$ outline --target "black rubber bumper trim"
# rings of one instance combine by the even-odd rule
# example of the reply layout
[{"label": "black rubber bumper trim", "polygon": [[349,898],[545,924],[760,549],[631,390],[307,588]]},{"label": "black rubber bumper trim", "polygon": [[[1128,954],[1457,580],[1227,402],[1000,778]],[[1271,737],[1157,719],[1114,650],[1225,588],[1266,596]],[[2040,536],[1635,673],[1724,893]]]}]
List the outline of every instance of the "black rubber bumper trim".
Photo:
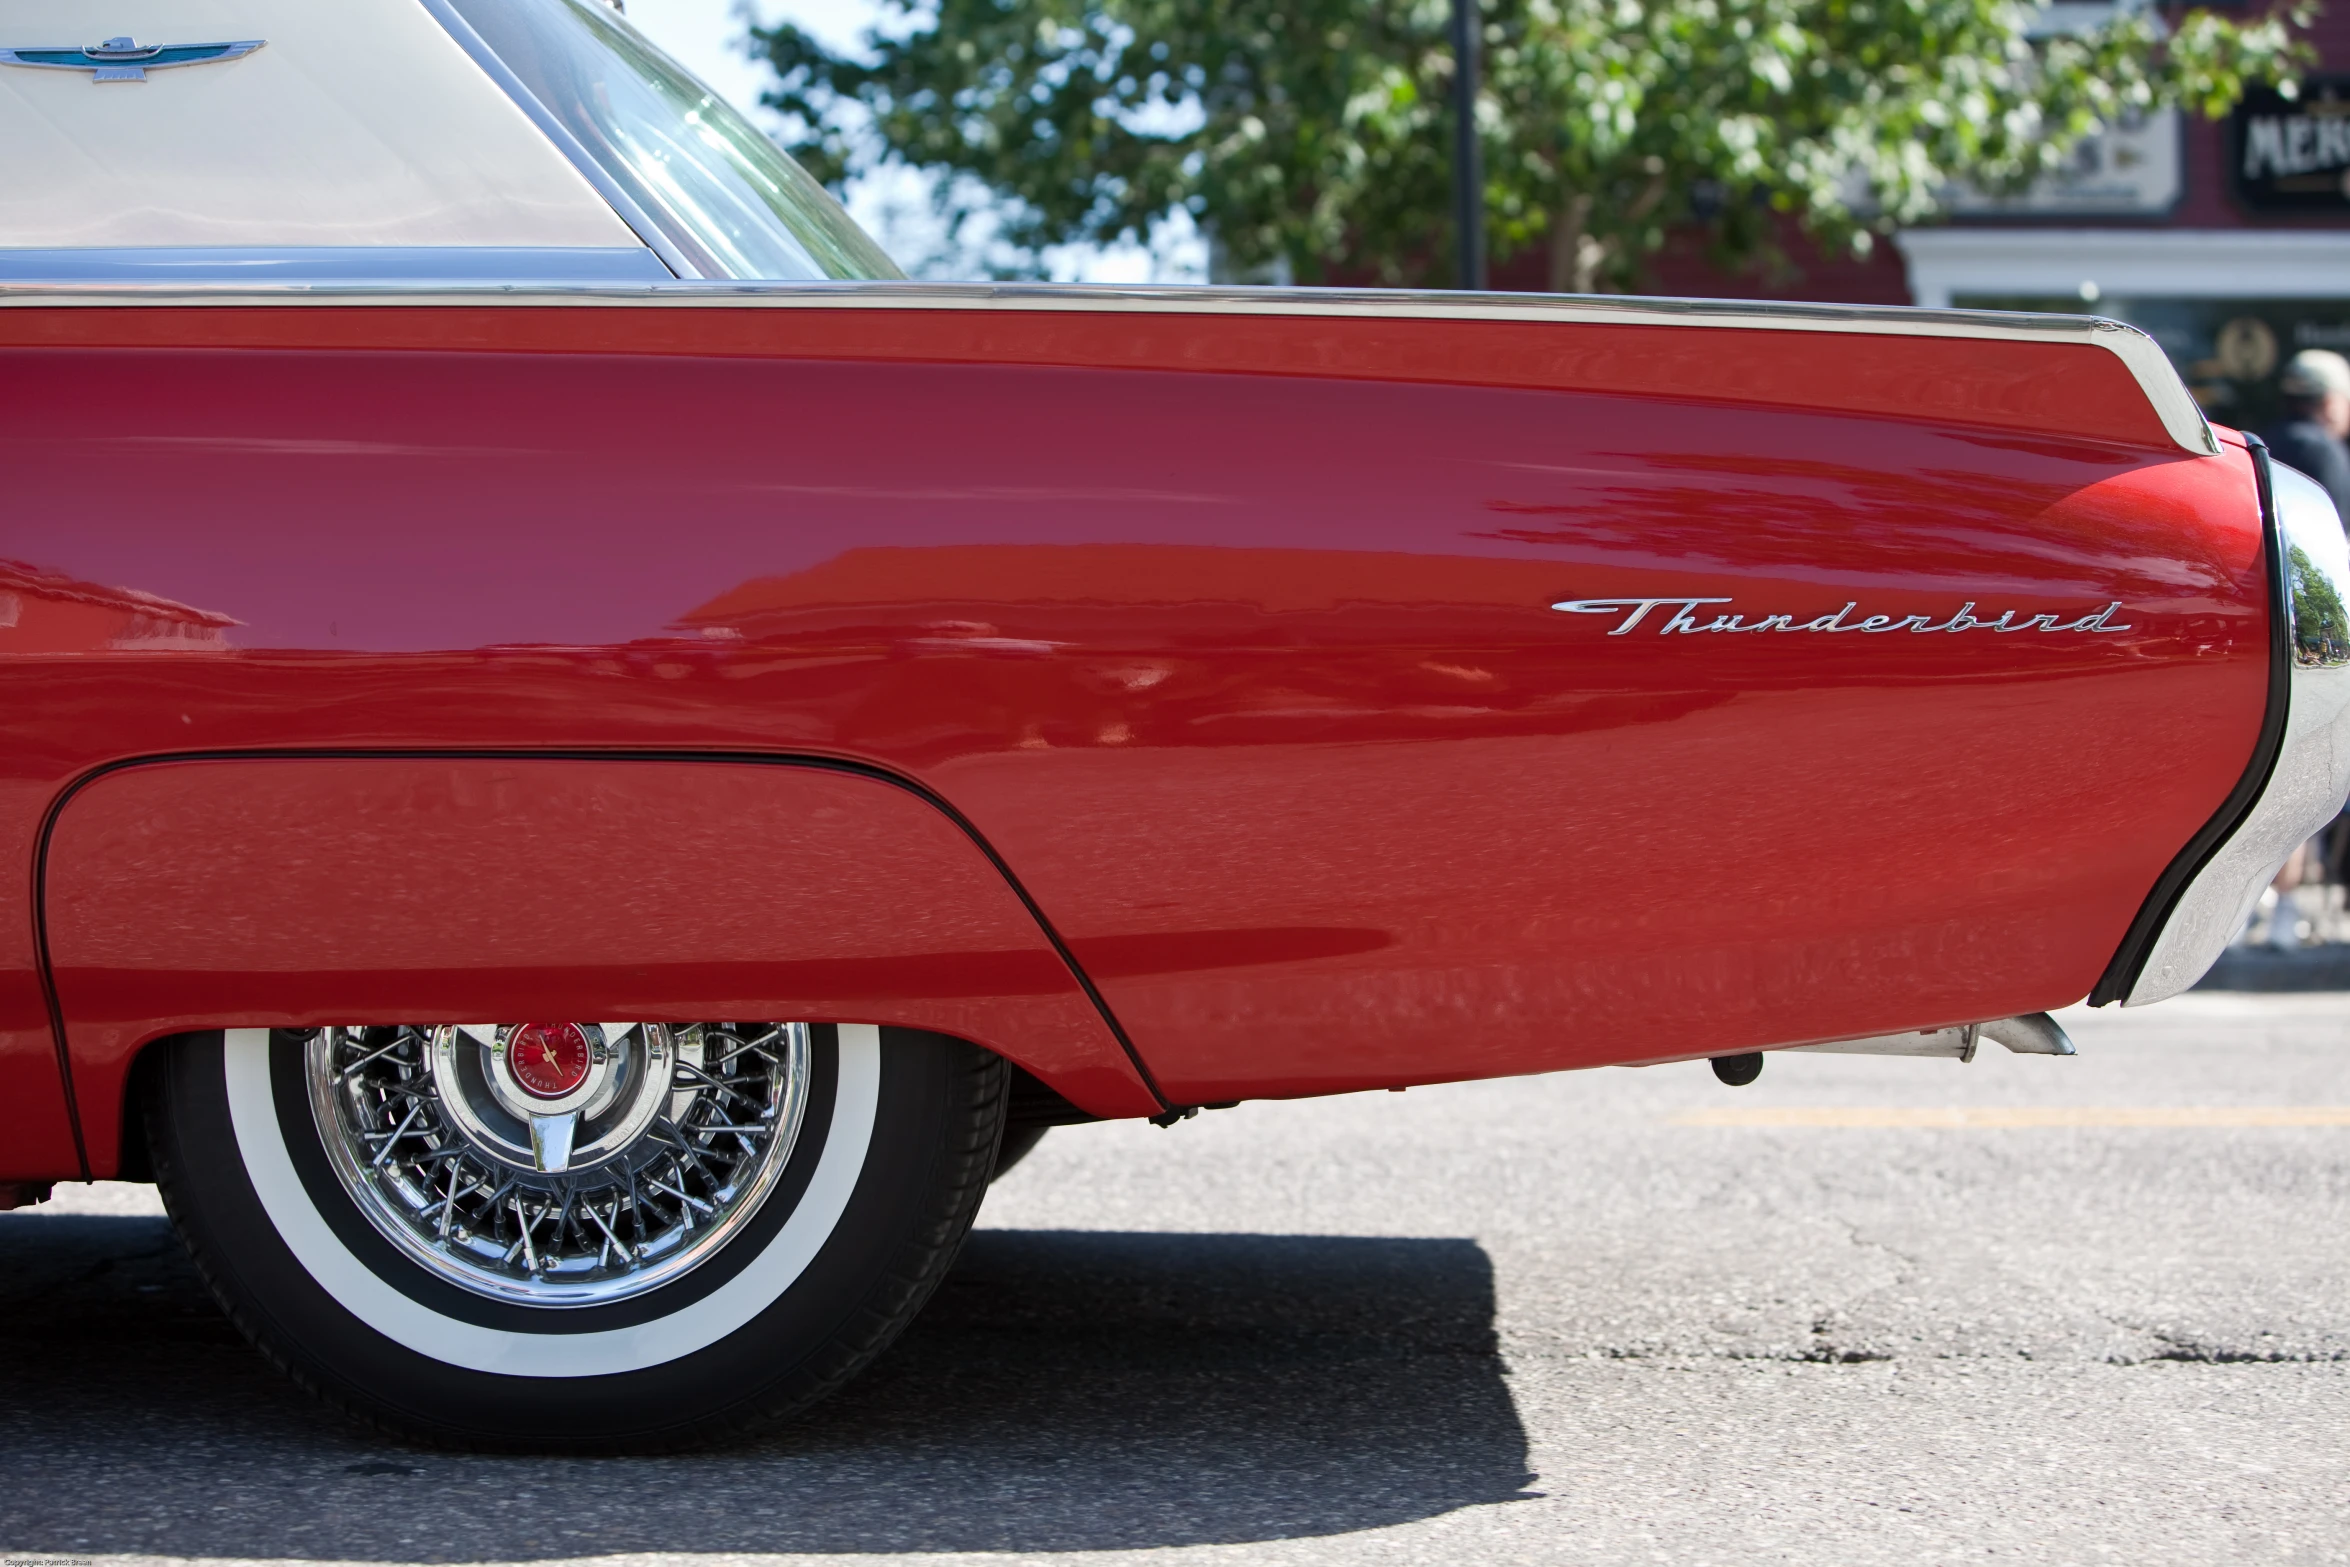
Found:
[{"label": "black rubber bumper trim", "polygon": [[2248,765],[2226,800],[2161,874],[2088,999],[2096,1007],[2125,999],[2139,979],[2156,940],[2191,882],[2243,823],[2266,788],[2281,751],[2289,708],[2291,663],[2291,607],[2280,523],[2273,492],[2269,449],[2257,436],[2244,436],[2255,472],[2271,597],[2271,672],[2263,721]]},{"label": "black rubber bumper trim", "polygon": [[970,820],[944,798],[914,779],[878,766],[838,758],[792,754],[721,751],[562,748],[553,749],[385,748],[310,748],[211,750],[146,755],[109,762],[74,779],[51,803],[41,823],[34,856],[33,892],[37,959],[75,1139],[86,1180],[89,1170],[74,1093],[70,1054],[62,1012],[56,997],[45,916],[47,863],[54,827],[66,805],[83,789],[108,774],[132,768],[181,762],[240,760],[362,760],[401,759],[689,762],[793,767],[844,773],[879,781],[913,794],[941,813],[985,856],[1027,911],[1122,1050],[1144,1086],[1165,1112],[1175,1109],[1106,1000],[1046,914],[1003,857]]}]

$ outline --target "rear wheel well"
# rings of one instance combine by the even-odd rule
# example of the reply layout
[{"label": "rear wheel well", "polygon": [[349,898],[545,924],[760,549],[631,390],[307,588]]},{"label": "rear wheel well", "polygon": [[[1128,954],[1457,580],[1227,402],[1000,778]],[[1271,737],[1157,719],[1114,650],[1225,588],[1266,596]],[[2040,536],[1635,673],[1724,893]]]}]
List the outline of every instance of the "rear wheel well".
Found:
[{"label": "rear wheel well", "polygon": [[114,1180],[153,1184],[157,1179],[151,1146],[149,1120],[156,1075],[163,1070],[177,1036],[168,1036],[148,1042],[136,1055],[125,1078],[125,1088],[119,1108],[120,1125],[119,1160]]},{"label": "rear wheel well", "polygon": [[[1003,1158],[999,1166],[999,1174],[1026,1155],[1049,1128],[1093,1122],[1101,1118],[1083,1110],[1027,1070],[1006,1059],[1008,1076]],[[147,1043],[137,1054],[126,1077],[126,1089],[120,1109],[121,1155],[115,1180],[152,1184],[156,1179],[148,1122],[154,1079],[178,1036],[166,1036]]]}]

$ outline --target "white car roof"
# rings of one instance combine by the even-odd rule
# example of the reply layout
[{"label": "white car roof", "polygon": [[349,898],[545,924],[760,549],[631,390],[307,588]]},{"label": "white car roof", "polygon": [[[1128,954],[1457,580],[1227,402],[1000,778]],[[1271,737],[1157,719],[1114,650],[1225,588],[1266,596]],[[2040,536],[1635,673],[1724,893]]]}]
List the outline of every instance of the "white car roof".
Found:
[{"label": "white car roof", "polygon": [[[671,282],[679,278],[800,280],[894,277],[897,270],[819,186],[756,128],[596,0],[0,0],[0,283],[95,281]],[[196,45],[241,46],[190,59]]]},{"label": "white car roof", "polygon": [[12,248],[426,246],[641,247],[642,241],[563,155],[415,0],[104,0],[0,0],[0,48],[89,45],[92,20],[143,45],[262,40],[266,46],[237,60],[149,71],[145,82],[95,82],[89,69],[0,69],[0,147],[6,147],[9,176],[0,183],[0,242]]}]

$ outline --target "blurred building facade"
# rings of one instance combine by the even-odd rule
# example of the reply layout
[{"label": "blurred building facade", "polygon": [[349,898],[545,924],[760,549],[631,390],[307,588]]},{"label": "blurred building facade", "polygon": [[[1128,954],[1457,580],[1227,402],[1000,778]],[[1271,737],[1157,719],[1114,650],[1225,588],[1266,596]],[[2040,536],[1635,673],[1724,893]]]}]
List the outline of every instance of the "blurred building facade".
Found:
[{"label": "blurred building facade", "polygon": [[[1787,236],[1796,274],[1774,279],[1726,273],[1710,265],[1693,238],[1669,246],[1654,268],[1655,291],[1667,294],[2090,312],[2129,321],[2156,336],[2216,422],[2257,429],[2274,416],[2277,369],[2299,348],[2350,350],[2350,0],[2337,0],[2311,32],[2321,60],[2296,103],[2260,92],[2219,123],[2168,113],[2086,145],[2069,173],[2013,200],[1965,199],[1948,224],[1902,233],[1864,260],[1818,254],[1795,233]],[[2077,21],[2093,21],[2103,8],[2075,2],[2061,7]],[[1494,279],[1497,287],[1542,287],[1511,269]]]}]

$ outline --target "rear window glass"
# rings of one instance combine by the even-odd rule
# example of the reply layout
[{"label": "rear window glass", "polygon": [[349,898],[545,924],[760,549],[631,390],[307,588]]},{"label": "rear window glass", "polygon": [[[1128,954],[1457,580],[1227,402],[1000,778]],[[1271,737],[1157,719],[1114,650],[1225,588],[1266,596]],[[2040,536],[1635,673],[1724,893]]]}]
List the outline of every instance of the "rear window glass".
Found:
[{"label": "rear window glass", "polygon": [[873,279],[903,275],[828,192],[742,114],[700,84],[599,0],[452,0],[456,10],[704,276],[748,280]]}]

